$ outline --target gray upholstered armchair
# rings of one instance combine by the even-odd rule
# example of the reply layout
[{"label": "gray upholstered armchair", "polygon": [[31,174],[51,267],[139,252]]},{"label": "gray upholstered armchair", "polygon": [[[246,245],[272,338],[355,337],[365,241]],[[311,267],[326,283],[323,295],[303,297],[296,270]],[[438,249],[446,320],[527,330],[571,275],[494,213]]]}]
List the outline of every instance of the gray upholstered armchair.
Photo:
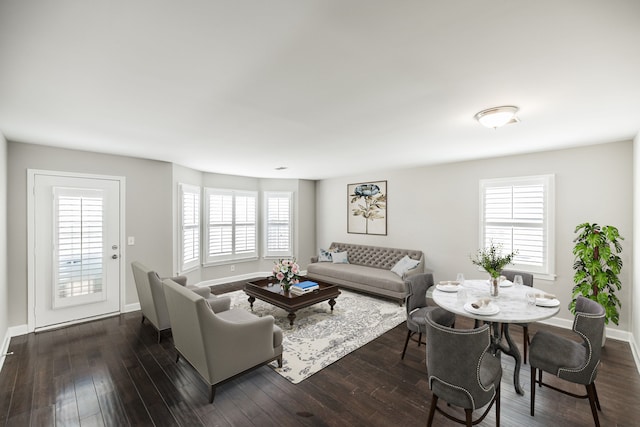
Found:
[{"label": "gray upholstered armchair", "polygon": [[188,361],[210,386],[209,402],[213,402],[216,386],[252,369],[275,360],[282,366],[282,330],[274,322],[273,316],[258,317],[245,310],[236,308],[215,314],[203,298],[189,291],[170,279],[164,279],[163,284],[172,326],[173,341],[177,354],[176,363],[181,356]]},{"label": "gray upholstered armchair", "polygon": [[421,273],[410,277],[409,279],[405,281],[408,291],[405,302],[407,317],[407,326],[408,330],[401,358],[404,359],[408,343],[413,335],[418,334],[416,341],[419,347],[422,343],[422,336],[426,331],[426,314],[432,311],[437,318],[439,323],[449,327],[453,327],[455,323],[455,315],[435,305],[429,306],[427,302],[426,292],[434,283],[433,277],[431,273]]},{"label": "gray upholstered armchair", "polygon": [[[595,385],[595,379],[600,361],[602,342],[605,320],[605,309],[598,303],[582,296],[578,296],[576,300],[576,312],[572,330],[581,338],[580,342],[556,335],[547,331],[540,331],[535,334],[530,346],[531,386],[531,415],[534,416],[535,392],[535,385],[544,386],[576,398],[588,398],[590,403],[593,418],[596,426],[600,425],[597,411],[601,409]],[[584,385],[586,389],[586,395],[578,395],[543,382],[542,377],[543,370],[569,382]],[[536,380],[536,371],[539,377]]]},{"label": "gray upholstered armchair", "polygon": [[[432,312],[427,314],[427,366],[429,385],[433,393],[427,425],[431,427],[436,411],[457,422],[471,426],[482,421],[495,402],[496,408],[496,426],[500,425],[500,385],[502,370],[499,358],[492,354],[490,348],[491,343],[490,326],[486,324],[475,329],[453,329],[439,323]],[[466,420],[461,420],[446,412],[437,405],[439,399],[445,400],[448,404],[463,408],[466,416]],[[488,404],[483,414],[476,420],[472,421],[472,412]]]},{"label": "gray upholstered armchair", "polygon": [[[132,262],[132,268],[137,291],[142,313],[142,323],[146,318],[154,326],[158,334],[158,342],[160,342],[161,336],[161,331],[166,330],[171,328],[164,292],[162,284],[162,280],[156,272],[137,262]],[[226,296],[218,297],[210,293],[210,289],[205,287],[187,286],[187,278],[182,276],[172,278],[174,281],[206,299],[209,303],[214,311],[218,312],[228,310],[230,306],[230,298]]]}]

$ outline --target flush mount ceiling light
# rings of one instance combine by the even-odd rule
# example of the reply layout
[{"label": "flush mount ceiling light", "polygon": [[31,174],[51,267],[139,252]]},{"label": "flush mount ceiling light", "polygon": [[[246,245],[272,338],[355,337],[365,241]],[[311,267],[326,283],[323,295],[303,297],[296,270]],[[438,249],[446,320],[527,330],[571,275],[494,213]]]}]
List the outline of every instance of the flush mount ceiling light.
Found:
[{"label": "flush mount ceiling light", "polygon": [[474,118],[482,125],[489,128],[497,128],[510,123],[515,123],[520,120],[515,116],[519,110],[518,107],[512,106],[500,106],[498,107],[494,107],[483,110],[475,114]]}]

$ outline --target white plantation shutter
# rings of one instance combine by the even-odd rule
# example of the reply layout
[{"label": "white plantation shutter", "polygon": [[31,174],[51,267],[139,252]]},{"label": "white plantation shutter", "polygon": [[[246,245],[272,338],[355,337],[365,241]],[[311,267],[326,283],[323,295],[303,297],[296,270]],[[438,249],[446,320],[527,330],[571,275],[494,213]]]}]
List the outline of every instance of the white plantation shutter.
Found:
[{"label": "white plantation shutter", "polygon": [[183,184],[180,184],[181,206],[181,266],[181,271],[185,271],[192,268],[199,266],[200,258],[200,187]]},{"label": "white plantation shutter", "polygon": [[257,257],[257,194],[253,192],[244,192],[231,190],[211,189],[206,189],[206,210],[207,214],[206,231],[206,263],[214,263],[222,261]]},{"label": "white plantation shutter", "polygon": [[257,237],[256,234],[257,229],[256,224],[256,204],[257,198],[255,193],[243,195],[238,193],[235,198],[235,254],[249,254],[254,255],[257,253],[256,242]]},{"label": "white plantation shutter", "polygon": [[552,175],[533,177],[481,180],[481,247],[488,247],[491,242],[502,245],[504,252],[518,251],[513,264],[520,270],[547,275],[553,274],[553,245],[551,241],[553,228],[553,186],[554,180]]},{"label": "white plantation shutter", "polygon": [[71,188],[54,187],[55,215],[54,240],[54,269],[55,291],[53,301],[54,308],[67,306],[72,297],[85,296],[85,302],[89,302],[103,300],[102,292],[105,279],[103,244],[104,231],[104,196],[102,190],[75,189]]},{"label": "white plantation shutter", "polygon": [[213,193],[207,190],[208,210],[208,239],[207,262],[209,261],[209,257],[231,255],[233,251],[233,197],[232,193]]},{"label": "white plantation shutter", "polygon": [[292,244],[292,216],[291,212],[292,200],[292,193],[288,192],[265,192],[265,257],[285,257],[293,255]]}]

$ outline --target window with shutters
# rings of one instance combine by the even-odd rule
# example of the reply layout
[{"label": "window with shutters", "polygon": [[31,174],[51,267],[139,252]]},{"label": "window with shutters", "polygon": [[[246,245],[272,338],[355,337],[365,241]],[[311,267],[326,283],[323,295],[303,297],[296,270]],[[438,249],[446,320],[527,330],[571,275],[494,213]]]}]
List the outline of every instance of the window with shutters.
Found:
[{"label": "window with shutters", "polygon": [[209,264],[232,260],[237,260],[257,257],[257,193],[242,191],[218,189],[205,189],[205,262]]},{"label": "window with shutters", "polygon": [[292,241],[292,192],[264,192],[264,216],[265,220],[264,241],[265,248],[264,253],[264,257],[289,257],[293,256]]},{"label": "window with shutters", "polygon": [[480,214],[481,226],[480,247],[487,247],[491,242],[502,245],[504,252],[517,251],[513,268],[533,273],[542,278],[554,278],[554,175],[549,175],[485,180],[480,180],[480,193],[481,199]]},{"label": "window with shutters", "polygon": [[180,256],[182,272],[198,267],[200,263],[200,196],[201,192],[200,187],[184,184],[180,184],[181,221],[180,219],[181,228],[181,242],[180,246],[181,252]]}]

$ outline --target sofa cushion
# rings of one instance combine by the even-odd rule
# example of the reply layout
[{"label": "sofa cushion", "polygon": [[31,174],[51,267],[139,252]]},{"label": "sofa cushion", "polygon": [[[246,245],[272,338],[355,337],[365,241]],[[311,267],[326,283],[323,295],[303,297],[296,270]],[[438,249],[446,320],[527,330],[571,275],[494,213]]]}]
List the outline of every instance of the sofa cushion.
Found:
[{"label": "sofa cushion", "polygon": [[413,260],[406,255],[396,263],[396,265],[390,270],[394,273],[401,277],[409,270],[415,268],[419,264],[420,260]]},{"label": "sofa cushion", "polygon": [[329,279],[334,279],[360,283],[373,287],[395,292],[405,292],[406,286],[403,280],[394,273],[389,270],[369,267],[353,264],[337,264],[316,263],[308,265],[308,273],[321,275]]},{"label": "sofa cushion", "polygon": [[331,251],[320,248],[318,258],[318,262],[332,262],[332,253]]},{"label": "sofa cushion", "polygon": [[332,262],[335,264],[347,264],[349,263],[348,258],[348,252],[344,251],[345,252],[336,252],[332,253],[331,258],[332,256]]}]

